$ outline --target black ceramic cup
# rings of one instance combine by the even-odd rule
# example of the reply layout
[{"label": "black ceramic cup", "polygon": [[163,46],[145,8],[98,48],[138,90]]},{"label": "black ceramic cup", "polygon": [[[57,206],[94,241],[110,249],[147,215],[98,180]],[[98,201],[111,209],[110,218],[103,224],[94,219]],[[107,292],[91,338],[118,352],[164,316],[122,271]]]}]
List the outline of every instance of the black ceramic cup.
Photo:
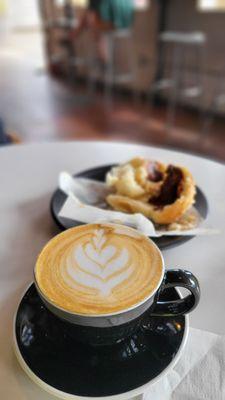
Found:
[{"label": "black ceramic cup", "polygon": [[[35,278],[36,288],[42,300],[50,312],[59,318],[64,320],[70,323],[75,339],[93,345],[104,345],[117,343],[131,336],[148,319],[152,316],[169,317],[183,315],[189,313],[198,305],[200,298],[200,290],[198,280],[191,272],[181,269],[172,269],[165,271],[163,256],[158,248],[157,248],[162,258],[163,264],[163,270],[160,282],[153,293],[140,304],[136,305],[131,308],[115,313],[102,315],[81,315],[69,312],[53,304],[42,292]],[[185,288],[190,292],[186,297],[171,301],[160,301],[160,293],[170,288]],[[154,246],[157,246],[152,242]]]}]

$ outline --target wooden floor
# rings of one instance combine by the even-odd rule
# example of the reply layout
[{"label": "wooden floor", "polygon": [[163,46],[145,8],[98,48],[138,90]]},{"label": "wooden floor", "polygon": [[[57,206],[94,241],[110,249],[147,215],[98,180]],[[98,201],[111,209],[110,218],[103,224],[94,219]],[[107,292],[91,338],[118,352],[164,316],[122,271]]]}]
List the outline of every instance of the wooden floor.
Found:
[{"label": "wooden floor", "polygon": [[9,130],[17,133],[24,142],[38,142],[58,140],[75,140],[79,139],[86,140],[90,139],[134,142],[148,144],[158,145],[204,155],[217,160],[225,161],[225,119],[215,120],[207,137],[202,133],[202,126],[199,120],[199,115],[190,111],[179,109],[177,113],[176,127],[169,131],[165,128],[166,114],[166,106],[159,106],[150,111],[150,106],[143,101],[135,103],[127,97],[116,96],[111,104],[107,103],[105,97],[99,91],[93,99],[88,96],[85,87],[67,85],[51,77],[44,71],[42,63],[33,57],[27,57],[29,52],[25,51],[22,56],[12,43],[0,49],[0,59],[1,71],[0,76],[1,116],[5,121]]}]

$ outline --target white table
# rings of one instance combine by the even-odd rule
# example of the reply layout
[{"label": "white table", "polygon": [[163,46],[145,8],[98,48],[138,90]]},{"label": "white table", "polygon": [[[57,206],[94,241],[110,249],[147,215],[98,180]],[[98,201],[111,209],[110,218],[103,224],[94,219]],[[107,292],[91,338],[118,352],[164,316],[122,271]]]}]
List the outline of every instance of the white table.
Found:
[{"label": "white table", "polygon": [[137,155],[185,165],[191,170],[199,186],[204,192],[207,197],[210,207],[210,217],[215,227],[221,229],[221,234],[217,236],[210,236],[198,237],[178,247],[164,251],[165,260],[168,267],[184,267],[192,271],[199,279],[201,286],[202,293],[200,305],[190,316],[190,326],[221,334],[225,333],[224,305],[225,299],[225,166],[215,162],[182,153],[143,146],[123,144],[95,142],[68,142],[13,146],[0,149],[0,185],[1,189],[0,202],[0,400],[49,400],[53,398],[43,392],[28,379],[17,364],[12,349],[12,319],[22,292],[32,280],[34,264],[37,256],[42,247],[57,231],[49,212],[49,202],[53,191],[57,185],[58,174],[62,169],[74,173],[95,166],[124,161]]}]

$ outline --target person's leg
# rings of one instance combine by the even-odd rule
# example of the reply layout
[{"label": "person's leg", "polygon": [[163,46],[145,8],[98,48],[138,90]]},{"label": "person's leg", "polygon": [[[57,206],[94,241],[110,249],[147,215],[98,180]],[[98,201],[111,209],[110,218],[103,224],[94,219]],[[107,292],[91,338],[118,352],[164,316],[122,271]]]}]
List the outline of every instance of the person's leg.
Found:
[{"label": "person's leg", "polygon": [[100,20],[97,13],[95,11],[87,9],[83,13],[80,17],[77,23],[77,26],[71,31],[71,35],[74,37],[78,36],[80,33],[86,29],[88,29],[94,31],[97,29],[100,24]]},{"label": "person's leg", "polygon": [[110,32],[114,29],[113,25],[109,22],[104,22],[96,12],[94,16],[93,14],[91,18],[89,21],[90,25],[89,25],[93,35],[96,45],[97,54],[100,60],[103,64],[107,63],[109,58],[108,54],[108,50],[107,43],[105,39],[104,33]]},{"label": "person's leg", "polygon": [[113,30],[113,24],[107,21],[103,21],[97,12],[90,10],[86,10],[82,17],[80,19],[77,26],[71,33],[71,39],[76,40],[82,32],[86,29],[92,33],[96,47],[97,55],[102,63],[107,63],[108,59],[108,53],[107,44],[104,37],[104,33],[108,32]]}]

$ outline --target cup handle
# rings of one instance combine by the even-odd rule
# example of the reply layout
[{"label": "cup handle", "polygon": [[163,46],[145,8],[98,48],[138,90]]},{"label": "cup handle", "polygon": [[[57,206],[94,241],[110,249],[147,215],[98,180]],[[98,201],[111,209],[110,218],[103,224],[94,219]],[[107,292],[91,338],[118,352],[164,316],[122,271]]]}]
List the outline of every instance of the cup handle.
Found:
[{"label": "cup handle", "polygon": [[[193,310],[198,304],[200,299],[200,289],[198,281],[196,277],[190,272],[185,270],[176,269],[166,271],[163,282],[156,296],[154,305],[152,307],[151,315],[156,316],[177,316],[186,314]],[[175,287],[182,287],[188,289],[191,293],[184,298],[171,301],[159,301],[160,294],[165,290]]]}]

